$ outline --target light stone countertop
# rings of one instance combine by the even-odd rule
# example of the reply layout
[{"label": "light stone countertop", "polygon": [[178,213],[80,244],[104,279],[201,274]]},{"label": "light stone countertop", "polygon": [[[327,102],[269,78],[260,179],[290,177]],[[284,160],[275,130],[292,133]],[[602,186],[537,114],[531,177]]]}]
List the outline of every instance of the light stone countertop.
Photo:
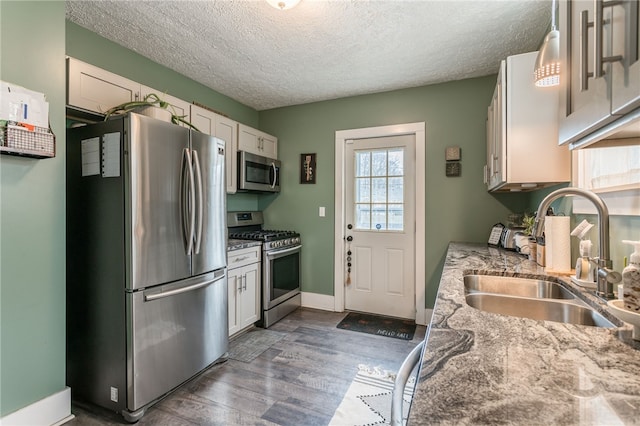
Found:
[{"label": "light stone countertop", "polygon": [[[612,329],[534,320],[483,312],[466,305],[464,293],[463,274],[487,272],[500,275],[538,276],[546,275],[543,268],[519,254],[478,244],[451,243],[446,257],[430,327],[425,338],[427,343],[422,356],[419,377],[409,415],[408,425],[461,424],[584,425],[640,424],[640,344],[631,339],[631,327],[605,312],[605,316],[621,327]],[[598,305],[601,310],[605,308],[593,295],[563,279],[566,286],[581,292],[582,297]]]},{"label": "light stone countertop", "polygon": [[262,245],[261,241],[250,240],[232,239],[228,239],[227,246],[227,252],[229,252],[246,248]]}]

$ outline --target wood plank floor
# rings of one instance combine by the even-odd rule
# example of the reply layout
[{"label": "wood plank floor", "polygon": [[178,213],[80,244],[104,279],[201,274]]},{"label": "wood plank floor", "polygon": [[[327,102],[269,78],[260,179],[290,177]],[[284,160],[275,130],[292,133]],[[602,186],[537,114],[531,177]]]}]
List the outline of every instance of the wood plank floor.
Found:
[{"label": "wood plank floor", "polygon": [[[409,341],[339,329],[335,327],[346,314],[300,308],[268,329],[283,332],[287,335],[249,363],[231,359],[211,367],[181,387],[149,409],[137,425],[280,425],[311,426],[328,424],[357,372],[359,363],[397,371],[405,357],[425,336],[425,327],[418,326],[413,340]],[[92,406],[81,405],[74,402],[71,409],[76,418],[66,424],[72,426],[88,426],[126,424],[121,416]]]}]

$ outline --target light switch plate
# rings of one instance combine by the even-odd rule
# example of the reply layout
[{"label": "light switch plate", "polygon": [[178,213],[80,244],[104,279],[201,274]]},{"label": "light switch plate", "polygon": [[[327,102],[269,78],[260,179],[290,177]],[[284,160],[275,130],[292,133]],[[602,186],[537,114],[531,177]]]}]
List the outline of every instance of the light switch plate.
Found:
[{"label": "light switch plate", "polygon": [[445,160],[448,161],[459,161],[461,158],[461,150],[459,146],[447,146],[445,150]]}]

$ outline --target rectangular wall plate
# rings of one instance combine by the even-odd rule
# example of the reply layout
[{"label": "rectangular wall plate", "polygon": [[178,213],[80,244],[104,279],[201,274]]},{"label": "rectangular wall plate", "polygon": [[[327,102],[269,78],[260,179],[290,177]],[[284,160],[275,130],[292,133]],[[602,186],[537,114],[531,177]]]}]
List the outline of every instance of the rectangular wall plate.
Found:
[{"label": "rectangular wall plate", "polygon": [[446,176],[449,177],[459,177],[461,174],[461,163],[457,161],[452,161],[454,162],[448,162],[445,164],[445,168]]},{"label": "rectangular wall plate", "polygon": [[447,146],[445,150],[445,160],[448,161],[459,161],[461,158],[461,150],[459,146]]}]

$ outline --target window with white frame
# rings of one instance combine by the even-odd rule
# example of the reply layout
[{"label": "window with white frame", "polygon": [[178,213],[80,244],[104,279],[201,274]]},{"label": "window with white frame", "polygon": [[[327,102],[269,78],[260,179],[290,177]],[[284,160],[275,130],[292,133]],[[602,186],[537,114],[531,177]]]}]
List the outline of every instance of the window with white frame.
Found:
[{"label": "window with white frame", "polygon": [[[574,185],[598,193],[607,205],[611,214],[622,215],[640,215],[640,139],[636,145],[608,146],[582,149],[574,153]],[[595,213],[593,206],[585,200],[575,196],[573,203],[573,213]]]}]

